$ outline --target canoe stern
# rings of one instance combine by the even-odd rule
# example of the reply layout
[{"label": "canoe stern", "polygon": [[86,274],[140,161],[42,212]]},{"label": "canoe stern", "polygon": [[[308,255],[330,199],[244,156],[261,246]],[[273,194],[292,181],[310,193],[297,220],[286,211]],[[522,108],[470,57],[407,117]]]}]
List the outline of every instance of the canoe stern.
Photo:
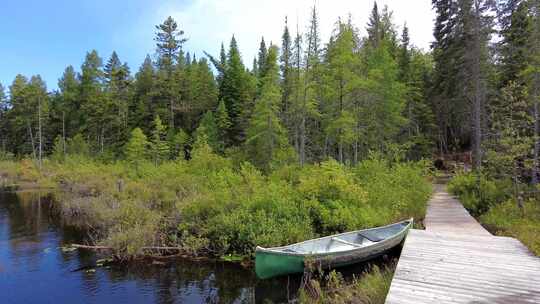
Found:
[{"label": "canoe stern", "polygon": [[261,279],[265,279],[277,276],[296,273],[302,273],[304,270],[304,256],[291,255],[274,252],[258,247],[256,252],[255,263],[255,269],[257,276]]}]

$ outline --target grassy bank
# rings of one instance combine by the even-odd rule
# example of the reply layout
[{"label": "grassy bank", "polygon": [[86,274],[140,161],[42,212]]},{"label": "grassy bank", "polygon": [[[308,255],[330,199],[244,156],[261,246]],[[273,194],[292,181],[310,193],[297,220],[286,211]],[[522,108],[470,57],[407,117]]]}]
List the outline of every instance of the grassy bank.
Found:
[{"label": "grassy bank", "polygon": [[492,180],[482,175],[470,174],[459,174],[453,178],[449,184],[449,190],[460,198],[466,208],[485,226],[493,233],[498,235],[515,237],[521,241],[536,255],[540,255],[540,206],[540,202],[537,198],[531,197],[524,200],[521,208],[513,195],[514,191],[510,180]]},{"label": "grassy bank", "polygon": [[41,173],[30,160],[0,162],[0,173],[4,179],[62,190],[55,193],[63,216],[90,227],[97,244],[112,247],[118,256],[129,257],[149,254],[142,247],[157,246],[182,247],[190,255],[234,256],[250,256],[256,245],[276,246],[334,233],[386,224],[410,217],[421,220],[425,212],[425,205],[432,188],[425,178],[426,168],[422,163],[390,164],[381,158],[373,157],[353,167],[344,166],[332,160],[302,168],[295,166],[282,166],[265,175],[248,163],[236,164],[232,160],[215,154],[203,147],[194,152],[191,160],[166,162],[156,166],[149,162],[127,163],[122,161],[107,163],[83,157],[72,156],[62,161],[45,161]]}]

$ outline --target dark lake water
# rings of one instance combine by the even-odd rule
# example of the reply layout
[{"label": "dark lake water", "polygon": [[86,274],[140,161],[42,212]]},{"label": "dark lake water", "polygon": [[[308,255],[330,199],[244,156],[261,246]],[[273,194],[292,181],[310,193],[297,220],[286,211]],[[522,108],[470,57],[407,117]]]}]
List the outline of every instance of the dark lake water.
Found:
[{"label": "dark lake water", "polygon": [[[63,252],[60,247],[72,243],[81,243],[85,237],[81,232],[67,226],[56,216],[51,207],[51,200],[37,192],[0,192],[0,304],[37,303],[233,303],[282,303],[294,298],[301,279],[299,275],[262,281],[256,278],[253,270],[225,262],[195,262],[187,260],[173,260],[164,265],[153,265],[149,262],[118,266],[95,268],[95,272],[86,270],[74,271],[79,268],[95,264],[97,259],[102,258],[92,252],[81,250]],[[363,266],[359,264],[358,268],[347,269],[345,275],[361,272]]]}]

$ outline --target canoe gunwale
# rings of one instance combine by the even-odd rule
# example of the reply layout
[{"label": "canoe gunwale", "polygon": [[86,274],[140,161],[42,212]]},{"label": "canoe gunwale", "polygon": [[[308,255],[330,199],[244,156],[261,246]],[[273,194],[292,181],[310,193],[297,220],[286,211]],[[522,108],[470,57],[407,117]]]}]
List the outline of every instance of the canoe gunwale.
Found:
[{"label": "canoe gunwale", "polygon": [[[404,238],[409,229],[412,227],[413,222],[413,218],[410,219],[391,224],[384,226],[377,227],[352,231],[308,240],[301,242],[279,247],[266,248],[258,246],[256,248],[256,252],[262,252],[276,255],[319,258],[327,256],[337,255],[341,255],[370,248],[384,247],[384,245],[397,238]],[[295,246],[332,238],[338,238],[341,236],[356,233],[387,228],[396,225],[407,222],[409,223],[398,232],[393,235],[388,237],[383,240],[374,243],[364,247],[354,248],[346,250],[331,252],[333,251],[318,253],[310,253],[288,252],[284,252],[283,249],[287,249],[289,247]]]}]

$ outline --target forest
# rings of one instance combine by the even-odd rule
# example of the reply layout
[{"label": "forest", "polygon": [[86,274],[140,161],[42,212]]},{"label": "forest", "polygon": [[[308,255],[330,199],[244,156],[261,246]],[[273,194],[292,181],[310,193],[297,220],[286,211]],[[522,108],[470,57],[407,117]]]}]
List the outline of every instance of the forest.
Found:
[{"label": "forest", "polygon": [[395,157],[418,159],[431,156],[437,136],[436,122],[429,96],[434,68],[432,56],[411,45],[406,24],[400,34],[392,20],[392,12],[386,7],[381,10],[375,5],[368,26],[369,37],[359,37],[359,30],[348,20],[337,20],[329,42],[321,42],[317,11],[313,9],[306,33],[292,31],[285,19],[281,45],[267,45],[262,37],[258,55],[248,67],[241,56],[236,38],[232,37],[227,47],[222,45],[220,54],[196,56],[183,49],[185,35],[175,20],[168,18],[155,29],[156,54],[148,55],[134,75],[115,51],[105,62],[95,50],[88,51],[79,72],[72,66],[67,67],[58,82],[58,89],[50,93],[39,75],[28,77],[18,74],[6,93],[2,93],[0,141],[3,155],[28,155],[39,160],[46,156],[83,152],[90,156],[106,161],[134,158],[132,147],[145,146],[144,157],[158,163],[165,160],[190,158],[190,152],[198,139],[206,141],[216,153],[241,160],[248,160],[264,171],[283,163],[307,164],[333,158],[342,163],[355,164],[368,157],[369,151],[376,151]]},{"label": "forest", "polygon": [[95,230],[96,240],[126,255],[139,255],[143,246],[156,245],[182,246],[194,253],[250,255],[256,244],[278,245],[326,234],[383,224],[410,216],[421,219],[431,190],[426,177],[433,174],[431,162],[455,153],[471,152],[472,158],[450,183],[450,189],[462,198],[467,208],[498,233],[517,236],[539,253],[540,211],[537,195],[539,177],[540,27],[540,0],[432,0],[436,15],[431,50],[423,50],[411,44],[407,24],[396,25],[390,8],[374,5],[367,25],[354,25],[351,17],[336,20],[329,41],[322,41],[317,7],[308,12],[309,26],[303,30],[284,19],[282,39],[278,45],[261,39],[257,58],[243,58],[234,35],[218,54],[194,54],[184,49],[186,36],[179,23],[170,17],[155,27],[155,53],[148,56],[134,74],[115,51],[105,61],[94,49],[88,52],[80,69],[68,65],[58,81],[58,90],[49,91],[41,76],[17,75],[8,88],[0,86],[0,166],[2,174],[64,190],[61,195],[64,215],[85,217]]}]

